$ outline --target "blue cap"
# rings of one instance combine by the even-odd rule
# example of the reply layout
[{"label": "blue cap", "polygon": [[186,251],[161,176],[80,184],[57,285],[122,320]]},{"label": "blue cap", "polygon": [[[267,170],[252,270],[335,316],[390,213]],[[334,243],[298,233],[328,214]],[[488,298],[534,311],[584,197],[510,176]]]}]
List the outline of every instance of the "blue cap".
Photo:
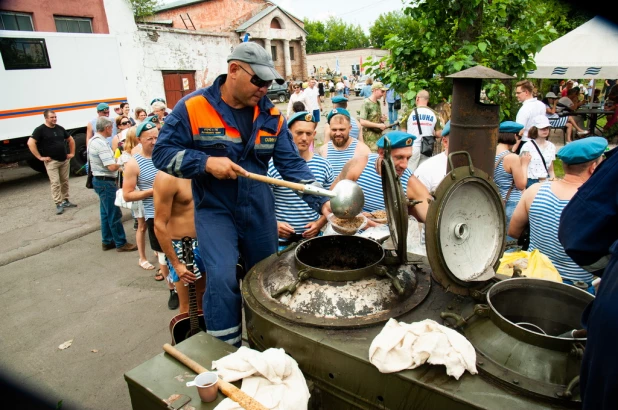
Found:
[{"label": "blue cap", "polygon": [[346,116],[349,120],[350,118],[350,114],[346,109],[340,108],[336,108],[330,111],[327,117],[327,121],[330,125],[330,121],[333,116],[338,114]]},{"label": "blue cap", "polygon": [[302,111],[294,114],[289,118],[288,123],[288,127],[289,127],[296,121],[314,122],[312,114],[306,111]]},{"label": "blue cap", "polygon": [[136,131],[136,137],[139,138],[142,133],[157,127],[156,124],[153,123],[149,121],[144,121],[138,125]]},{"label": "blue cap", "polygon": [[521,124],[513,121],[505,121],[501,123],[500,122],[499,131],[501,133],[517,133],[522,129],[525,127]]},{"label": "blue cap", "polygon": [[97,106],[97,111],[103,111],[109,109],[109,105],[106,103],[99,103]]},{"label": "blue cap", "polygon": [[608,145],[607,139],[600,137],[587,137],[570,143],[559,150],[557,157],[567,164],[570,165],[583,163],[597,159],[603,154]]},{"label": "blue cap", "polygon": [[417,138],[413,135],[402,131],[393,131],[380,138],[377,142],[377,146],[384,149],[385,137],[389,138],[392,149],[408,147],[412,147],[413,141]]},{"label": "blue cap", "polygon": [[443,137],[447,137],[449,135],[450,131],[450,119],[445,125],[442,130],[441,136]]},{"label": "blue cap", "polygon": [[332,103],[336,103],[347,102],[348,100],[348,99],[342,96],[334,96],[336,97],[332,97]]}]

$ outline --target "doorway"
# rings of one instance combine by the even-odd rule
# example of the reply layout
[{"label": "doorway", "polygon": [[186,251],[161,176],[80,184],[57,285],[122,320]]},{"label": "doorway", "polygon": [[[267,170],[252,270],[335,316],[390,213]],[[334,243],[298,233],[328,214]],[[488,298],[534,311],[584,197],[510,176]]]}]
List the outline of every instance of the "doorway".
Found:
[{"label": "doorway", "polygon": [[186,95],[196,90],[195,81],[195,71],[163,71],[162,73],[163,77],[166,103],[169,108],[173,108],[180,99]]}]

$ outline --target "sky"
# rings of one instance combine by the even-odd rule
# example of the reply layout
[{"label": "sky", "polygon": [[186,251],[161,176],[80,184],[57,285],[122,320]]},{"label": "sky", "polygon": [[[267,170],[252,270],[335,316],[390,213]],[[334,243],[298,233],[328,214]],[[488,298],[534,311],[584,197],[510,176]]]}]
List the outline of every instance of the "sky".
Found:
[{"label": "sky", "polygon": [[402,0],[357,0],[353,1],[311,0],[306,1],[298,0],[274,0],[273,2],[292,14],[301,19],[307,18],[311,20],[325,20],[330,16],[334,16],[339,17],[349,24],[359,24],[363,30],[367,33],[369,28],[374,22],[380,14],[388,12],[402,9]]}]

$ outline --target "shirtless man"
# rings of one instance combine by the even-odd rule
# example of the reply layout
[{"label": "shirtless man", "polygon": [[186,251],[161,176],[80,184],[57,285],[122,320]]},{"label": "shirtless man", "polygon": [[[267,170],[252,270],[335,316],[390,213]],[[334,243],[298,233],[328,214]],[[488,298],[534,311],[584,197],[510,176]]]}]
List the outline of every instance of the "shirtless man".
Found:
[{"label": "shirtless man", "polygon": [[328,160],[332,167],[335,175],[339,174],[346,163],[355,156],[362,156],[366,159],[370,151],[369,147],[362,142],[354,138],[350,138],[351,122],[349,113],[346,109],[340,108],[335,108],[327,116],[328,125],[330,126],[330,140],[320,148],[319,155]]},{"label": "shirtless man", "polygon": [[[196,282],[198,309],[202,311],[202,297],[205,290],[205,276],[200,274],[204,271],[204,266],[200,257],[197,242],[197,235],[195,230],[193,196],[191,186],[191,180],[174,177],[164,172],[160,172],[156,175],[153,187],[154,192],[155,212],[154,224],[155,232],[161,247],[167,258],[171,279],[175,283],[180,303],[179,308],[180,313],[188,313],[189,307],[188,283]],[[194,273],[188,271],[182,259],[182,238],[188,236],[193,238],[194,263]]]}]

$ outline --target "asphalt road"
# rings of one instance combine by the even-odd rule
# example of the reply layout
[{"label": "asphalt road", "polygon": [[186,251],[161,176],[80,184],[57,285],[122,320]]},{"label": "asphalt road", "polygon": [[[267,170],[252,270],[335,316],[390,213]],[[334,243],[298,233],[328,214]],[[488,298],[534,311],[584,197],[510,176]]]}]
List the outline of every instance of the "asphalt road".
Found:
[{"label": "asphalt road", "polygon": [[[128,390],[123,378],[124,373],[159,353],[163,343],[169,342],[168,322],[175,313],[167,309],[168,292],[163,282],[155,282],[152,271],[145,271],[137,266],[137,253],[102,252],[99,226],[98,199],[94,192],[85,188],[85,177],[70,178],[71,200],[78,204],[78,208],[66,210],[64,214],[57,216],[50,195],[48,178],[26,168],[0,170],[0,202],[3,214],[0,241],[2,251],[0,311],[0,369],[19,385],[30,387],[51,401],[64,403],[80,409],[130,409]],[[135,242],[131,219],[124,224],[128,239]],[[73,340],[71,347],[60,351],[59,344]],[[151,262],[156,262],[153,253],[149,252]]]}]

